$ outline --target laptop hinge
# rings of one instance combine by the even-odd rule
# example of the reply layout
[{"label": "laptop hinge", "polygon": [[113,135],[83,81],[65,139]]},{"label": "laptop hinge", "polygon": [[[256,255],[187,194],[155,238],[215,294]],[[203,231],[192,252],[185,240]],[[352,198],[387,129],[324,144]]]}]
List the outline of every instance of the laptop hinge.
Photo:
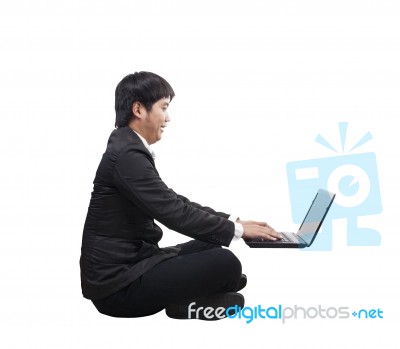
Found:
[{"label": "laptop hinge", "polygon": [[301,239],[301,243],[302,241],[308,248],[309,245],[306,241],[296,234],[297,237],[300,241]]}]

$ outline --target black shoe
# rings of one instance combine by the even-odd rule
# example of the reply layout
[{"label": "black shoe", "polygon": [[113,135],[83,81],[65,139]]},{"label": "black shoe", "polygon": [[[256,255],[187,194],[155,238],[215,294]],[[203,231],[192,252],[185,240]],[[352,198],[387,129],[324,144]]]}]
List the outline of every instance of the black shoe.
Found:
[{"label": "black shoe", "polygon": [[242,274],[240,278],[237,291],[239,291],[243,289],[245,286],[246,288],[247,282],[247,278],[245,274]]},{"label": "black shoe", "polygon": [[183,302],[181,303],[168,305],[165,310],[168,317],[176,319],[197,319],[211,321],[226,318],[226,310],[231,307],[233,307],[230,313],[234,314],[239,308],[243,308],[244,304],[244,296],[235,292],[228,292],[226,293],[220,293],[205,297]]}]

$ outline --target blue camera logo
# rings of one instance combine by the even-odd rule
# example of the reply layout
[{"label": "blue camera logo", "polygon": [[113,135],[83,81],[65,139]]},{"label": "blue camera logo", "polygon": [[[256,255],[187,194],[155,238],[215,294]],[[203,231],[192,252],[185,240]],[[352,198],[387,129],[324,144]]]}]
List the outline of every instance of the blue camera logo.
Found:
[{"label": "blue camera logo", "polygon": [[[353,154],[308,160],[290,162],[286,165],[293,221],[300,224],[307,208],[318,188],[324,188],[337,194],[331,209],[323,224],[316,240],[308,250],[332,250],[332,219],[339,218],[347,218],[347,246],[379,246],[381,241],[379,232],[373,229],[358,227],[358,218],[361,216],[374,215],[382,212],[382,206],[379,185],[377,165],[375,153],[370,153]],[[340,122],[339,129],[341,138],[342,152],[344,152],[348,122]],[[319,134],[315,141],[329,149],[339,153],[326,139]],[[372,139],[372,135],[368,133],[348,151],[350,152]]]}]

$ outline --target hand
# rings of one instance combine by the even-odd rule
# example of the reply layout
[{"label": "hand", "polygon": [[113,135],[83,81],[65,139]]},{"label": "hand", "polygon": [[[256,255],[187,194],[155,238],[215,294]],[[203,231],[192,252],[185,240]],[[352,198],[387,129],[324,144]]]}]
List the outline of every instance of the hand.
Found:
[{"label": "hand", "polygon": [[280,234],[277,232],[270,226],[266,222],[248,221],[243,221],[237,220],[238,223],[242,224],[244,230],[242,237],[245,240],[249,239],[253,239],[274,240],[280,240],[281,238]]},{"label": "hand", "polygon": [[237,219],[236,222],[242,224],[243,226],[248,225],[256,225],[268,227],[272,229],[271,225],[270,227],[266,222],[260,222],[251,220],[243,221],[239,220],[241,219]]}]

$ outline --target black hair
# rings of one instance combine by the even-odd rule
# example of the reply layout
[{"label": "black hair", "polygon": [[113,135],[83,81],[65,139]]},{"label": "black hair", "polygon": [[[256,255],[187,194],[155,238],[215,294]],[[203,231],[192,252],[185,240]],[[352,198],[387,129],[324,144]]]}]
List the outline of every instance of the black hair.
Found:
[{"label": "black hair", "polygon": [[153,73],[141,71],[143,72],[136,72],[128,75],[121,80],[117,86],[115,92],[115,107],[116,115],[115,128],[127,126],[133,116],[132,109],[133,103],[138,102],[143,104],[147,111],[150,111],[154,103],[163,98],[169,98],[172,100],[175,94],[169,83],[163,78]]}]

